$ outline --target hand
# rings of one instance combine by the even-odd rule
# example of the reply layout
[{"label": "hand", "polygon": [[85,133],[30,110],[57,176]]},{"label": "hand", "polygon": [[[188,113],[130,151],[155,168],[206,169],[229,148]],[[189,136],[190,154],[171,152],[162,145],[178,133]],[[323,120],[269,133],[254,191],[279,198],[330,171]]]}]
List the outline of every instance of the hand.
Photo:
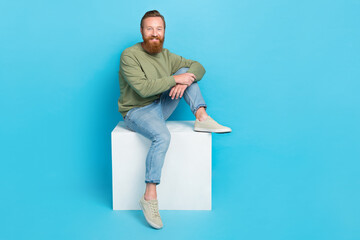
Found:
[{"label": "hand", "polygon": [[180,96],[180,99],[183,95],[183,94],[187,87],[187,85],[180,84],[176,84],[170,91],[169,96],[170,96],[172,100],[176,97],[177,100]]},{"label": "hand", "polygon": [[177,84],[181,84],[189,86],[194,82],[195,79],[196,81],[196,76],[192,73],[184,73],[182,74],[174,75],[175,81]]}]

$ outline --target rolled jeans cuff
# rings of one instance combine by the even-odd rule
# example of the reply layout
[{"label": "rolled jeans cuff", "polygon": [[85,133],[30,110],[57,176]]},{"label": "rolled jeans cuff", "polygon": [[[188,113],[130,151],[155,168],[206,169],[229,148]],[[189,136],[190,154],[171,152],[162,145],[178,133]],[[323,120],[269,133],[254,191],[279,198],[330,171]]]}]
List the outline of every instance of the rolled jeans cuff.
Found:
[{"label": "rolled jeans cuff", "polygon": [[160,181],[158,180],[145,180],[145,183],[155,183],[156,185],[160,184]]},{"label": "rolled jeans cuff", "polygon": [[203,108],[207,109],[207,105],[205,104],[200,104],[198,105],[194,108],[192,112],[193,112],[194,115],[194,117],[197,111],[200,107],[205,107]]}]

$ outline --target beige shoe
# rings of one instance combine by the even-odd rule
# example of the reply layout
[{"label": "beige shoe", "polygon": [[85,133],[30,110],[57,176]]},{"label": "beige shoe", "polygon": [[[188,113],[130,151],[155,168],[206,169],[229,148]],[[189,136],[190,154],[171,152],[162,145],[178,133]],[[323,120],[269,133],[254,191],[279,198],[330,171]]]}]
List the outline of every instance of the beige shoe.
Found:
[{"label": "beige shoe", "polygon": [[224,133],[227,133],[232,131],[231,128],[223,126],[219,124],[209,116],[204,121],[200,121],[196,119],[195,123],[194,128],[195,131],[204,132]]},{"label": "beige shoe", "polygon": [[147,221],[153,228],[160,229],[163,227],[163,224],[160,217],[158,206],[158,200],[151,200],[147,201],[144,199],[144,195],[143,195],[139,202],[139,204],[144,214],[145,218]]}]

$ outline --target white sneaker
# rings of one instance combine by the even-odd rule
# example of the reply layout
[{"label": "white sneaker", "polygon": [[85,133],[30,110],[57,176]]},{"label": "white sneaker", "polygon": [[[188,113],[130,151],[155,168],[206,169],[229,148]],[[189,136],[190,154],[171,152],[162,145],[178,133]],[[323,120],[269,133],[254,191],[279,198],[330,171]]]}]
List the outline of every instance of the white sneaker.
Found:
[{"label": "white sneaker", "polygon": [[161,220],[159,211],[158,206],[158,200],[156,199],[147,201],[144,199],[144,195],[143,195],[139,202],[139,204],[144,214],[145,218],[150,225],[154,228],[159,229],[161,229],[163,226],[162,220]]},{"label": "white sneaker", "polygon": [[205,132],[223,133],[227,133],[232,131],[231,128],[224,126],[223,126],[219,124],[209,116],[203,121],[200,121],[196,119],[194,127],[194,131]]}]

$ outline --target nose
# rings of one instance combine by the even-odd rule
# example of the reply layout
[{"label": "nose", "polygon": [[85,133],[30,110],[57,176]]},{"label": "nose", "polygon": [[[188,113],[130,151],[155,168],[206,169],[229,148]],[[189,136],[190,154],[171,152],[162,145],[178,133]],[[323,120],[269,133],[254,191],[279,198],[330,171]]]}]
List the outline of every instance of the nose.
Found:
[{"label": "nose", "polygon": [[153,29],[152,34],[154,36],[158,36],[158,32],[157,29]]}]

